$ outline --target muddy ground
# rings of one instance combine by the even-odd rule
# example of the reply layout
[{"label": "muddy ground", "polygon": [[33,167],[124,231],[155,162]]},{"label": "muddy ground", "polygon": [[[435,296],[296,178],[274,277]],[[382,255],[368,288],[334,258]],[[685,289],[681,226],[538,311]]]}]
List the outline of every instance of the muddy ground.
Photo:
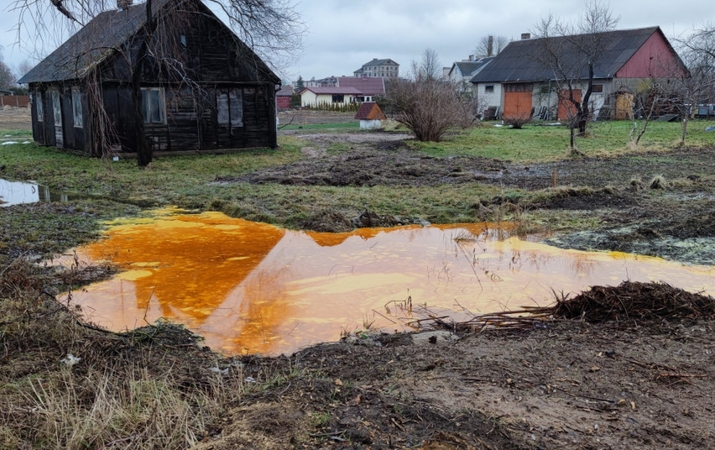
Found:
[{"label": "muddy ground", "polygon": [[[212,420],[196,449],[363,449],[412,448],[435,450],[460,449],[623,449],[680,449],[715,448],[715,319],[689,310],[682,315],[643,319],[631,314],[615,314],[602,324],[581,320],[531,321],[508,327],[444,327],[418,334],[363,334],[277,358],[245,357],[218,361],[224,378],[256,385]],[[552,164],[527,165],[468,157],[438,158],[419,156],[408,150],[403,134],[375,133],[358,137],[354,134],[307,134],[292,131],[307,141],[303,152],[310,157],[293,165],[221,180],[228,183],[236,181],[336,186],[388,184],[406,186],[481,182],[531,190],[551,188],[541,200],[513,196],[483,200],[485,209],[507,203],[531,213],[550,211],[576,212],[600,218],[601,228],[556,236],[550,242],[567,247],[636,251],[688,262],[715,264],[712,242],[715,237],[715,148],[604,158],[580,158]],[[187,346],[184,361],[174,363],[201,385],[211,378],[204,350]],[[645,288],[634,294],[625,288],[612,292],[612,299],[622,303],[635,294],[647,300],[652,294]],[[351,151],[336,156],[327,150],[335,142],[349,143]],[[320,226],[327,230],[344,221],[329,219]],[[664,177],[660,186],[650,186],[655,175]],[[177,343],[169,343],[167,353],[176,353]],[[162,345],[151,351],[162,359]],[[681,295],[668,290],[670,299]],[[13,352],[5,352],[5,365]]]},{"label": "muddy ground", "polygon": [[[281,397],[264,404],[290,424],[303,398],[313,399],[330,392],[330,418],[324,429],[325,448],[440,448],[710,448],[715,440],[715,411],[712,407],[714,324],[709,321],[657,321],[646,324],[626,320],[621,323],[590,324],[570,322],[507,332],[468,333],[462,336],[446,333],[406,336],[384,336],[368,341],[321,346],[293,355],[293,364],[318,369],[324,386],[291,386]],[[548,242],[563,247],[637,252],[690,263],[715,265],[715,148],[693,150],[683,149],[657,154],[640,153],[610,158],[577,158],[550,164],[521,164],[471,157],[436,158],[417,155],[409,149],[402,134],[376,133],[364,140],[353,134],[297,134],[309,142],[303,153],[313,157],[294,164],[223,181],[304,185],[358,186],[391,185],[398,186],[449,185],[478,182],[533,191],[547,189],[543,200],[527,201],[518,197],[490,199],[486,203],[511,203],[531,213],[540,210],[570,211],[600,218],[601,228],[558,235]],[[351,151],[334,156],[325,151],[335,142],[348,143]],[[346,219],[332,216],[319,229],[341,228]]]},{"label": "muddy ground", "polygon": [[[302,151],[309,157],[289,166],[277,167],[239,177],[224,177],[220,182],[274,183],[296,185],[357,186],[446,186],[477,182],[500,186],[506,195],[479,200],[474,209],[488,208],[507,204],[524,212],[561,211],[598,218],[601,228],[559,234],[547,241],[552,245],[583,250],[612,250],[656,256],[687,263],[715,265],[715,147],[703,149],[680,149],[665,153],[636,153],[615,157],[581,157],[553,163],[535,164],[518,164],[488,158],[459,156],[444,158],[416,154],[407,144],[409,136],[401,133],[341,134],[311,133],[295,133],[309,143]],[[356,223],[355,218],[342,217],[337,213],[324,215],[325,222],[305,225],[321,231],[342,231]],[[326,150],[336,142],[349,144],[349,151],[330,155]],[[542,193],[542,200],[512,192],[515,189]],[[387,218],[373,225],[393,225],[403,221]]]},{"label": "muddy ground", "polygon": [[15,107],[8,105],[0,108],[0,129],[9,130],[31,130],[31,120],[30,109],[25,107]]}]

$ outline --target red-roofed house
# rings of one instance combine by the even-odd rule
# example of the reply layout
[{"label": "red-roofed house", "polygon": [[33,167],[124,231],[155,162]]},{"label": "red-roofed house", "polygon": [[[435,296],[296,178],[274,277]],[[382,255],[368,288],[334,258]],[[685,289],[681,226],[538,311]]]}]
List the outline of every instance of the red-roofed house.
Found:
[{"label": "red-roofed house", "polygon": [[361,105],[354,118],[360,120],[360,128],[366,130],[378,129],[382,128],[382,120],[386,120],[387,118],[380,108],[378,104],[373,102],[366,102]]},{"label": "red-roofed house", "polygon": [[375,97],[385,95],[385,82],[383,77],[337,77],[337,86],[342,87],[352,87],[360,91],[361,95],[357,97],[356,101],[361,102],[370,102],[374,101]]},{"label": "red-roofed house", "polygon": [[301,99],[301,106],[305,107],[308,106],[315,107],[321,105],[346,104],[355,103],[357,97],[362,95],[361,91],[353,87],[306,87],[299,92]]}]

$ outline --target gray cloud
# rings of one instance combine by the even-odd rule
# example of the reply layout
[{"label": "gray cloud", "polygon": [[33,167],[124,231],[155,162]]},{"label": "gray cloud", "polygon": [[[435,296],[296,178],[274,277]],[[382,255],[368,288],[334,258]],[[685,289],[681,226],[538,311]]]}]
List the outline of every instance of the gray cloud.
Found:
[{"label": "gray cloud", "polygon": [[[472,52],[480,38],[489,34],[505,36],[509,39],[519,39],[521,33],[530,31],[540,18],[551,14],[565,21],[575,22],[584,6],[583,2],[568,0],[545,0],[535,1],[515,0],[466,2],[462,0],[385,0],[374,2],[335,0],[303,0],[295,4],[308,28],[304,50],[295,63],[286,68],[284,76],[294,80],[300,75],[305,78],[350,75],[364,63],[374,58],[390,58],[396,61],[405,69],[427,48],[435,49],[443,66],[449,66],[455,61],[467,58]],[[715,20],[712,6],[704,0],[648,0],[624,0],[610,3],[613,14],[622,16],[618,28],[634,28],[659,25],[671,39]],[[0,45],[4,46],[4,59],[12,68],[28,57],[12,45],[18,36],[12,29],[16,24],[17,16],[9,10],[13,0],[0,0],[4,27],[0,30]]]}]

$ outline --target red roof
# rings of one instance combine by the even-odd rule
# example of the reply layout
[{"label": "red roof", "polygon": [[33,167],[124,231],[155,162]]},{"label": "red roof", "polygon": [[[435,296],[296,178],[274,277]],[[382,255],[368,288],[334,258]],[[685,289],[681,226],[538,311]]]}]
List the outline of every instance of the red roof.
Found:
[{"label": "red roof", "polygon": [[319,95],[330,95],[334,94],[341,95],[339,94],[348,95],[362,95],[361,91],[352,87],[307,87],[299,92],[309,91]]},{"label": "red roof", "polygon": [[384,78],[380,77],[338,77],[337,82],[338,86],[343,87],[352,87],[358,89],[363,95],[372,96],[381,95],[385,94],[385,89]]},{"label": "red roof", "polygon": [[386,120],[387,118],[381,110],[378,104],[373,102],[366,102],[362,103],[354,119],[363,120]]}]

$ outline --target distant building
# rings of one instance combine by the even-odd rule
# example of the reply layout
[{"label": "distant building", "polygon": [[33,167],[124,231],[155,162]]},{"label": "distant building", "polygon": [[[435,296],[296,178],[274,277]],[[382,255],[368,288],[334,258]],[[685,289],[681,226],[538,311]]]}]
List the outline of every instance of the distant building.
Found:
[{"label": "distant building", "polygon": [[287,86],[283,86],[280,90],[276,92],[276,103],[279,110],[291,109],[291,101],[294,94],[294,90],[293,86],[289,85]]},{"label": "distant building", "polygon": [[357,98],[362,93],[358,90],[351,87],[307,87],[297,93],[301,96],[301,106],[306,107],[317,107],[331,105],[343,105],[355,103]]},{"label": "distant building", "polygon": [[399,77],[399,64],[390,59],[380,59],[374,58],[373,60],[365,64],[359,69],[354,72],[354,77],[372,77],[395,78]]},{"label": "distant building", "polygon": [[353,77],[337,77],[337,86],[346,88],[351,87],[356,89],[361,92],[354,100],[359,103],[374,101],[375,97],[385,95],[385,83],[383,77],[376,77],[372,78],[368,77],[363,77],[359,78]]}]

